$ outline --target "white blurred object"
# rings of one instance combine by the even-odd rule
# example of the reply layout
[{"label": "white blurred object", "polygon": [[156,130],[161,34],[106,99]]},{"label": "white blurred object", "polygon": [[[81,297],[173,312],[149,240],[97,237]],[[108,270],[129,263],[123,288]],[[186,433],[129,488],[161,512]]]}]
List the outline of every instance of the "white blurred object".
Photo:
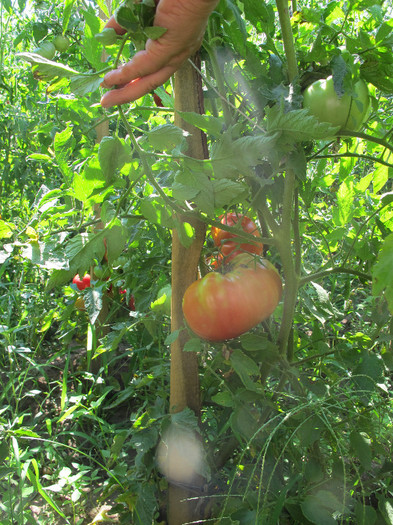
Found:
[{"label": "white blurred object", "polygon": [[203,474],[203,452],[202,445],[195,432],[182,428],[175,424],[171,424],[173,425],[167,430],[157,448],[157,461],[159,469],[164,476],[171,482],[185,484],[189,484],[193,481],[195,477]]}]

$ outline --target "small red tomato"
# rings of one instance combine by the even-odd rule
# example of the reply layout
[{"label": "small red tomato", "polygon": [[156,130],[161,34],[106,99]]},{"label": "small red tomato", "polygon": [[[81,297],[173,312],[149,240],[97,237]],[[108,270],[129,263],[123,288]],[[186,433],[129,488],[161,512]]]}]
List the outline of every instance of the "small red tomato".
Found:
[{"label": "small red tomato", "polygon": [[[211,231],[214,242],[216,246],[220,247],[221,252],[226,258],[231,254],[230,259],[239,254],[246,252],[261,255],[263,252],[263,244],[260,242],[253,243],[247,242],[242,242],[238,235],[213,226]],[[249,217],[233,212],[220,216],[221,224],[236,228],[240,220],[241,227],[243,231],[256,237],[261,237],[260,233],[255,223],[249,218]]]},{"label": "small red tomato", "polygon": [[79,274],[76,274],[72,282],[77,286],[78,290],[83,290],[86,288],[91,286],[91,279],[89,274],[86,274],[81,280]]},{"label": "small red tomato", "polygon": [[254,257],[248,254],[242,254],[234,257],[228,273],[211,272],[188,287],[183,298],[183,310],[184,316],[191,330],[201,338],[212,341],[222,341],[234,338],[246,332],[270,316],[276,308],[281,298],[282,288],[281,278],[273,265],[264,259],[256,261]]},{"label": "small red tomato", "polygon": [[83,285],[83,289],[91,286],[91,278],[89,274],[87,274],[83,277],[82,281]]}]

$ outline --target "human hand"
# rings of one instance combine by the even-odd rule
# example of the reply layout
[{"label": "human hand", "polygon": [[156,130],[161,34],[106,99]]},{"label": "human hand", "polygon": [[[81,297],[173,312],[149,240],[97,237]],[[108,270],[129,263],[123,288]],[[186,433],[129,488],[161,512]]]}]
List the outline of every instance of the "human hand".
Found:
[{"label": "human hand", "polygon": [[[106,88],[119,87],[104,94],[101,100],[101,105],[107,108],[136,100],[166,82],[183,63],[188,58],[199,49],[203,38],[209,16],[217,4],[219,0],[160,0],[157,6],[154,25],[166,28],[165,34],[156,40],[147,40],[145,50],[137,52],[130,61],[117,69],[107,73],[102,84]],[[113,28],[119,35],[126,32],[112,17],[105,26]]]}]

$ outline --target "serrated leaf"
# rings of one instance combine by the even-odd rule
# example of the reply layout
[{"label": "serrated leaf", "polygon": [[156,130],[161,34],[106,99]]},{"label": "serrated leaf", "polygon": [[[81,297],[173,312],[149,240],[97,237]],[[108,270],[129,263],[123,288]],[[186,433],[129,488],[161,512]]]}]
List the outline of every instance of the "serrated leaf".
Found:
[{"label": "serrated leaf", "polygon": [[86,308],[91,324],[95,323],[102,309],[103,303],[103,294],[102,287],[98,288],[90,288],[86,289],[83,297],[85,302]]},{"label": "serrated leaf", "polygon": [[240,350],[235,350],[230,357],[230,361],[231,365],[241,380],[244,386],[249,390],[255,391],[259,391],[260,387],[251,378],[250,376],[259,375],[259,368],[255,361],[249,357]]},{"label": "serrated leaf", "polygon": [[284,141],[293,144],[297,142],[326,139],[334,137],[339,130],[339,127],[333,127],[327,123],[319,122],[317,118],[312,115],[305,109],[295,110],[285,113],[278,104],[270,108],[266,108],[267,120],[267,131],[271,133],[281,132],[280,141]]},{"label": "serrated leaf", "polygon": [[23,246],[21,252],[22,257],[29,259],[32,263],[45,268],[55,270],[68,269],[69,267],[68,261],[63,255],[59,255],[55,252],[56,244],[51,242],[45,243],[34,241]]},{"label": "serrated leaf", "polygon": [[246,187],[239,182],[223,178],[212,182],[214,195],[214,206],[217,208],[223,208],[241,202],[247,195],[248,191]]},{"label": "serrated leaf", "polygon": [[26,52],[24,53],[17,53],[16,56],[28,62],[34,66],[36,66],[36,71],[46,78],[50,79],[55,77],[66,78],[70,78],[80,74],[79,72],[67,66],[47,59],[35,53]]},{"label": "serrated leaf", "polygon": [[170,124],[164,124],[154,128],[146,134],[148,140],[152,147],[159,150],[172,150],[183,142],[187,133],[177,126]]},{"label": "serrated leaf", "polygon": [[99,72],[94,74],[88,75],[79,75],[72,78],[70,84],[70,88],[73,93],[79,96],[83,96],[88,95],[93,92],[99,88],[102,82],[102,74]]}]

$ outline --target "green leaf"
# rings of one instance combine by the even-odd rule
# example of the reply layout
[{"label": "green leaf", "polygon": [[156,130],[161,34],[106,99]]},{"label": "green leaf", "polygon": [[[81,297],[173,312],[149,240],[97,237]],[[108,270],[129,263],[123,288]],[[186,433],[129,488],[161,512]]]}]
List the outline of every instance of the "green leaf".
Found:
[{"label": "green leaf", "polygon": [[251,352],[256,354],[255,358],[259,361],[273,362],[277,361],[279,355],[277,346],[273,342],[269,341],[267,337],[258,335],[257,334],[247,333],[240,337],[241,344],[244,350]]},{"label": "green leaf", "polygon": [[233,407],[235,403],[232,395],[229,391],[225,390],[224,390],[212,396],[212,401],[222,406],[229,407]]},{"label": "green leaf", "polygon": [[323,506],[323,502],[316,496],[312,495],[308,495],[301,504],[301,508],[304,515],[309,521],[316,525],[337,525],[337,521],[332,517],[332,512],[328,509]]},{"label": "green leaf", "polygon": [[70,156],[74,146],[75,140],[73,136],[73,130],[72,126],[68,126],[61,132],[56,133],[54,140],[54,145],[55,157],[58,165],[63,174],[67,178],[71,178],[71,171],[67,163],[69,156]]},{"label": "green leaf", "polygon": [[70,84],[70,88],[73,93],[79,96],[83,96],[88,95],[92,93],[97,90],[102,82],[102,72],[98,72],[93,74],[79,75],[72,78]]},{"label": "green leaf", "polygon": [[164,35],[167,31],[167,29],[163,27],[156,26],[153,26],[149,27],[145,27],[144,30],[145,35],[150,39],[155,40],[159,38]]},{"label": "green leaf", "polygon": [[87,312],[89,316],[91,324],[95,323],[102,309],[103,303],[103,291],[102,286],[98,288],[90,288],[86,289],[83,297],[85,302]]},{"label": "green leaf", "polygon": [[353,431],[350,435],[350,442],[354,453],[358,458],[361,464],[365,470],[369,470],[371,466],[372,458],[372,452],[371,441],[369,437],[363,432]]},{"label": "green leaf", "polygon": [[350,220],[352,214],[354,198],[355,196],[353,180],[348,178],[342,182],[338,190],[337,195],[338,211],[334,215],[336,220],[336,224],[341,225],[346,225]]},{"label": "green leaf", "polygon": [[219,118],[213,116],[207,115],[203,115],[198,113],[192,112],[186,112],[178,111],[179,115],[181,116],[183,120],[210,135],[216,136],[220,136],[223,128],[223,120]]},{"label": "green leaf", "polygon": [[117,23],[128,31],[136,32],[140,28],[139,21],[133,9],[132,5],[122,5],[116,10],[114,15]]},{"label": "green leaf", "polygon": [[0,219],[0,239],[8,238],[12,237],[15,227],[15,225],[9,222]]},{"label": "green leaf", "polygon": [[267,131],[271,133],[281,132],[280,141],[290,144],[294,144],[297,142],[326,139],[334,137],[340,127],[333,127],[329,124],[319,122],[317,118],[313,116],[305,109],[299,110],[295,110],[285,113],[278,104],[270,108],[266,108],[267,120]]},{"label": "green leaf", "polygon": [[377,355],[366,350],[363,350],[361,354],[360,361],[359,363],[353,371],[353,379],[355,384],[361,393],[367,393],[375,391],[377,383],[381,383],[383,380],[383,369],[384,367],[382,359]]},{"label": "green leaf", "polygon": [[393,525],[393,499],[391,498],[379,498],[378,507],[385,520],[386,524],[387,525]]},{"label": "green leaf", "polygon": [[63,25],[62,23],[63,29],[63,34],[67,30],[72,11],[73,6],[75,2],[75,0],[65,0],[64,4],[63,15]]},{"label": "green leaf", "polygon": [[103,231],[103,236],[106,244],[107,252],[108,263],[111,264],[119,257],[125,248],[129,235],[126,229],[122,225],[118,224],[113,224],[112,228],[105,228]]},{"label": "green leaf", "polygon": [[83,33],[84,37],[82,41],[81,50],[85,58],[89,63],[91,67],[99,71],[103,66],[101,59],[101,44],[95,39],[94,35],[100,32],[101,22],[92,6],[90,6],[86,9],[80,10],[85,20],[84,32]]},{"label": "green leaf", "polygon": [[[214,204],[215,208],[222,208],[236,204],[240,202],[247,197],[248,192],[248,188],[243,184],[239,182],[223,178],[222,179],[216,180],[212,182],[214,195]],[[202,192],[196,202],[200,203],[200,198],[205,196]],[[210,194],[208,197],[206,194],[210,201]]]},{"label": "green leaf", "polygon": [[195,238],[195,231],[191,224],[185,221],[180,221],[175,218],[175,225],[178,236],[180,241],[183,246],[187,248],[191,246]]},{"label": "green leaf", "polygon": [[385,239],[378,256],[377,263],[374,265],[372,273],[373,277],[373,282],[372,289],[374,295],[378,295],[384,292],[385,296],[387,300],[390,312],[393,314],[393,275],[392,271],[393,265],[393,234],[389,234]]},{"label": "green leaf", "polygon": [[335,494],[327,490],[320,490],[314,495],[307,495],[301,504],[302,511],[305,517],[313,523],[317,525],[336,525],[337,521],[333,518],[333,514],[337,513],[344,514],[349,513],[349,509],[344,504],[342,500],[338,498]]},{"label": "green leaf", "polygon": [[116,43],[118,37],[116,31],[112,28],[105,28],[99,33],[95,34],[95,37],[99,42],[105,46],[108,45],[112,45]]},{"label": "green leaf", "polygon": [[149,222],[161,225],[162,227],[166,227],[168,228],[173,226],[173,221],[170,212],[170,208],[161,204],[161,203],[156,200],[146,197],[141,200],[139,210],[140,208],[140,212]]},{"label": "green leaf", "polygon": [[99,146],[98,155],[99,162],[103,173],[107,181],[110,182],[114,177],[116,171],[122,168],[127,161],[130,161],[131,155],[130,149],[126,147],[125,142],[117,137],[105,136],[101,141]]},{"label": "green leaf", "polygon": [[49,291],[53,289],[64,285],[65,284],[70,283],[74,276],[76,272],[72,270],[55,270],[51,275],[49,279],[46,284],[45,291]]},{"label": "green leaf", "polygon": [[152,147],[161,151],[168,150],[172,150],[184,142],[187,133],[180,128],[174,125],[170,124],[164,124],[154,128],[150,131],[146,133],[147,138]]},{"label": "green leaf", "polygon": [[185,352],[199,352],[202,350],[202,346],[201,341],[199,338],[190,338],[185,344],[183,348],[184,353]]},{"label": "green leaf", "polygon": [[240,350],[235,350],[230,357],[230,362],[232,367],[235,371],[241,380],[244,386],[248,389],[254,391],[260,391],[261,389],[260,385],[256,384],[250,376],[259,376],[260,373],[259,368],[255,361],[249,357]]},{"label": "green leaf", "polygon": [[374,525],[377,519],[377,514],[374,508],[368,505],[365,505],[360,501],[355,504],[355,516],[357,525]]},{"label": "green leaf", "polygon": [[93,193],[93,192],[99,188],[103,188],[105,183],[101,170],[95,172],[98,178],[90,177],[92,176],[87,177],[86,174],[94,175],[94,170],[89,170],[81,173],[75,172],[74,175],[71,188],[73,197],[86,204]]},{"label": "green leaf", "polygon": [[36,71],[43,77],[49,79],[56,77],[65,78],[70,78],[80,74],[79,72],[67,66],[47,59],[35,53],[26,52],[24,53],[17,53],[16,56],[28,62],[34,66],[36,66]]},{"label": "green leaf", "polygon": [[47,243],[32,241],[22,247],[21,253],[22,257],[29,259],[32,263],[45,268],[54,270],[69,269],[68,260],[62,255],[60,255],[55,252],[56,246],[56,241]]},{"label": "green leaf", "polygon": [[389,176],[389,172],[392,169],[380,164],[379,163],[373,172],[373,189],[374,193],[378,193],[385,185],[388,180]]}]

